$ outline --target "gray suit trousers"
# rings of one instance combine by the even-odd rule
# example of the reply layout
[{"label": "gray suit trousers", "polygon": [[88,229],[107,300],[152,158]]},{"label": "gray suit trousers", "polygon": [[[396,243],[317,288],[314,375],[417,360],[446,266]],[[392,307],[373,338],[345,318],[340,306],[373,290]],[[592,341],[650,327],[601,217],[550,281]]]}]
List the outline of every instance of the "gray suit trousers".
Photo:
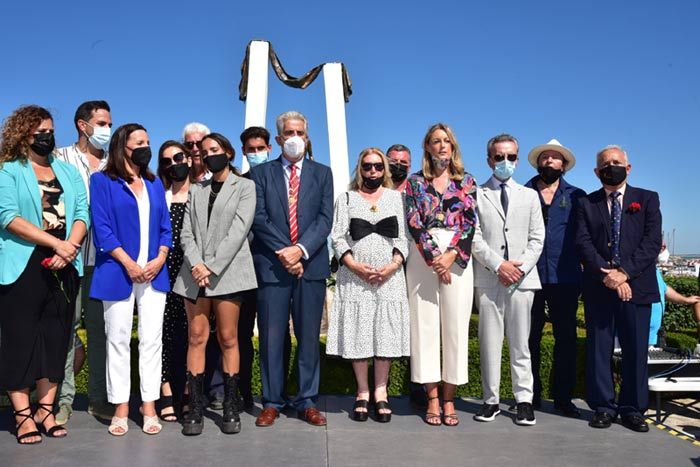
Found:
[{"label": "gray suit trousers", "polygon": [[498,404],[501,373],[501,361],[504,333],[504,326],[509,345],[512,388],[517,403],[533,401],[533,379],[528,341],[529,337],[531,316],[530,311],[534,297],[535,290],[516,290],[511,293],[503,285],[487,288],[477,287],[475,291],[479,314],[479,332],[482,385],[484,402],[488,404]]}]

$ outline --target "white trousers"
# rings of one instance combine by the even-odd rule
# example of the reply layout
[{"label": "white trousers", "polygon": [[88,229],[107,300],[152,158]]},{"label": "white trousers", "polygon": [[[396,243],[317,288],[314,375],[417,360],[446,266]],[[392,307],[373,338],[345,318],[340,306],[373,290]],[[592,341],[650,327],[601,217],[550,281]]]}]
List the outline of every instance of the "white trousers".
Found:
[{"label": "white trousers", "polygon": [[[433,383],[441,381],[456,385],[465,384],[468,380],[468,331],[473,299],[473,278],[472,261],[463,269],[454,263],[451,268],[451,285],[440,283],[438,276],[426,263],[414,244],[414,250],[409,254],[406,271],[410,313],[411,343],[411,380],[417,383]],[[454,231],[443,229],[432,229],[431,233],[442,251],[446,251]],[[442,363],[441,360],[441,342],[442,344]]]},{"label": "white trousers", "polygon": [[533,378],[528,340],[530,331],[531,311],[535,290],[516,290],[509,294],[506,287],[498,285],[492,288],[477,287],[475,291],[479,314],[479,332],[482,385],[484,402],[488,404],[498,404],[501,373],[501,360],[504,335],[504,326],[509,346],[512,389],[516,402],[533,402]]},{"label": "white trousers", "polygon": [[138,310],[139,370],[141,398],[143,402],[159,400],[162,363],[162,327],[166,298],[166,294],[152,288],[150,282],[143,284],[134,283],[132,293],[127,299],[120,301],[103,301],[107,347],[106,352],[106,378],[108,402],[115,404],[129,402],[131,384],[131,354],[130,347],[134,305],[136,303]]}]

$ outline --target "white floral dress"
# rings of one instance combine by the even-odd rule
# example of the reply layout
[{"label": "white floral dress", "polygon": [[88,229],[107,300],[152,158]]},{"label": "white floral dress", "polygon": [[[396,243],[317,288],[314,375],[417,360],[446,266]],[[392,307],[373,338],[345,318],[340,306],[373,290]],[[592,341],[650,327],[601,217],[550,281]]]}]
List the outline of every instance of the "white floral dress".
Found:
[{"label": "white floral dress", "polygon": [[[410,334],[409,311],[405,275],[401,267],[384,283],[378,286],[371,286],[341,264],[337,273],[336,289],[330,314],[326,350],[328,354],[341,356],[347,359],[364,359],[374,357],[392,358],[410,355]],[[335,254],[339,258],[350,249],[355,261],[379,268],[392,261],[394,250],[398,250],[406,260],[409,251],[404,210],[403,195],[399,192],[384,188],[381,196],[374,205],[353,191],[341,194],[335,203],[332,239]],[[357,240],[353,240],[350,231],[351,219],[360,219],[374,225],[391,216],[396,216],[398,226],[396,239],[373,232]]]}]

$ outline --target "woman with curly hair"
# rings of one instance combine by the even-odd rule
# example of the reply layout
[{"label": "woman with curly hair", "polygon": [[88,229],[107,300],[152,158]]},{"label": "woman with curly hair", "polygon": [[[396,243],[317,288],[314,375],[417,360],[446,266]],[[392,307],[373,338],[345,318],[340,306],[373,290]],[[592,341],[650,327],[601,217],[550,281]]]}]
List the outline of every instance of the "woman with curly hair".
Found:
[{"label": "woman with curly hair", "polygon": [[[82,255],[77,254],[89,224],[86,188],[76,168],[51,156],[55,146],[53,118],[46,109],[33,105],[18,108],[5,120],[0,145],[0,241],[3,246],[0,251],[0,388],[7,390],[14,409],[17,441],[21,444],[36,444],[43,440],[37,426],[49,437],[66,437],[66,429],[56,424],[53,408],[58,383],[63,379],[75,301],[82,269]],[[39,407],[34,411],[30,408],[29,391],[36,388]]]}]

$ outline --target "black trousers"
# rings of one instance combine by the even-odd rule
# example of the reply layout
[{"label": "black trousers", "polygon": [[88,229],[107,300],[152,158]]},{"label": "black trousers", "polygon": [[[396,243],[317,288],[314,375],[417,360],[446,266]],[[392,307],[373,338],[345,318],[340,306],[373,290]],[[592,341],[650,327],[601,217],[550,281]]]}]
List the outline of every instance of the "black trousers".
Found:
[{"label": "black trousers", "polygon": [[[253,363],[255,355],[254,348],[252,340],[254,335],[255,320],[257,312],[256,290],[245,291],[240,313],[238,327],[238,331],[240,358],[239,386],[241,395],[246,399],[252,398],[252,389],[251,387]],[[288,326],[284,343],[285,380],[284,383],[287,387],[287,376],[289,372],[290,357],[291,351],[291,339]]]},{"label": "black trousers", "polygon": [[534,383],[533,391],[535,400],[541,399],[542,393],[542,385],[540,376],[541,354],[540,346],[545,320],[545,304],[547,307],[552,324],[555,341],[553,352],[553,382],[552,393],[555,404],[564,404],[571,401],[576,382],[576,359],[577,353],[576,314],[580,289],[578,285],[560,284],[543,284],[541,290],[536,291],[531,311],[531,327],[529,339],[529,345]]},{"label": "black trousers", "polygon": [[54,255],[52,249],[36,246],[24,271],[14,283],[0,286],[0,388],[11,391],[34,387],[37,380],[45,378],[57,383],[63,379],[76,298],[79,286],[79,277],[74,267],[70,264],[61,270],[55,272],[42,267],[41,261]]},{"label": "black trousers", "polygon": [[[586,341],[586,399],[591,410],[605,412],[613,416],[618,414],[623,416],[632,415],[643,416],[648,406],[648,338],[650,325],[651,305],[622,302],[612,292],[603,291],[599,293],[584,294],[585,315],[587,336]],[[616,331],[622,350],[621,375],[622,379],[619,397],[616,402],[612,366],[613,343]]]}]

